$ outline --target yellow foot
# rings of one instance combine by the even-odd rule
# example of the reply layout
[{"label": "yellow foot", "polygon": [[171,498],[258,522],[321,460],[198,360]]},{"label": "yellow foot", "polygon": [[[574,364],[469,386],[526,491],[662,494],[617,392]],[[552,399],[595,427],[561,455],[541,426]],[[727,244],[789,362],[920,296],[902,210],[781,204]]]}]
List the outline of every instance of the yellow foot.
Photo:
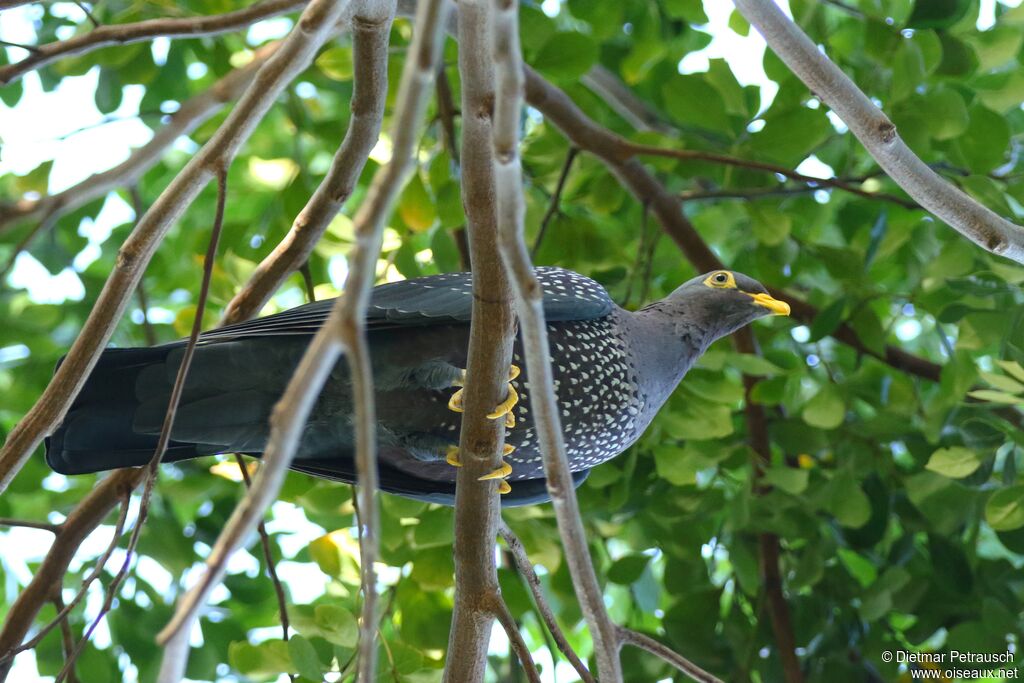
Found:
[{"label": "yellow foot", "polygon": [[[505,426],[511,429],[515,424],[515,419],[512,410],[519,400],[518,394],[511,382],[517,378],[521,372],[517,365],[510,365],[509,381],[506,399],[486,416],[491,419],[505,418]],[[464,412],[463,399],[463,389],[459,388],[450,398],[448,405],[449,409],[455,412]],[[453,382],[453,386],[463,387],[465,380],[465,370],[461,370],[461,376]]]},{"label": "yellow foot", "polygon": [[446,455],[446,462],[450,465],[456,467],[461,467],[462,463],[459,459],[459,448],[456,446],[449,446]]},{"label": "yellow foot", "polygon": [[498,492],[502,495],[507,494],[511,492],[511,488],[510,484],[506,481],[502,480],[499,485]]}]

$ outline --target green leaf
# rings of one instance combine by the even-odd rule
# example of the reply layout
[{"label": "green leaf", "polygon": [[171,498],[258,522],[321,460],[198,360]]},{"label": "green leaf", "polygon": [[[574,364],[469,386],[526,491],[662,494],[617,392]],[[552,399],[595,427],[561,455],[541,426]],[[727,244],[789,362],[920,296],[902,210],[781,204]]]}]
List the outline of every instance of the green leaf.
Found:
[{"label": "green leaf", "polygon": [[981,105],[975,105],[970,110],[970,121],[966,130],[955,142],[956,148],[963,160],[975,173],[986,174],[1003,163],[1008,152],[1010,137],[1010,131],[1006,118]]},{"label": "green leaf", "polygon": [[806,490],[808,484],[809,474],[808,470],[791,467],[782,466],[780,467],[773,467],[765,471],[763,475],[764,480],[773,486],[793,495],[798,495],[802,493]]},{"label": "green leaf", "polygon": [[867,523],[870,518],[871,512],[870,501],[856,481],[849,473],[841,473],[835,477],[831,483],[829,509],[841,525],[850,528],[858,528]]},{"label": "green leaf", "polygon": [[948,28],[964,17],[971,6],[971,0],[915,0],[913,10],[906,24],[907,28],[928,29]]},{"label": "green leaf", "polygon": [[831,135],[835,132],[825,115],[824,108],[814,109],[800,106],[776,113],[775,107],[764,116],[765,124],[762,130],[751,136],[751,148],[761,156],[787,166],[796,166]]},{"label": "green leaf", "polygon": [[1012,531],[1019,528],[1024,527],[1024,484],[1019,484],[998,490],[989,498],[985,507],[985,517],[988,524],[996,531]]},{"label": "green leaf", "polygon": [[551,36],[541,48],[533,62],[534,68],[555,81],[569,81],[580,78],[597,61],[598,49],[593,40],[584,34],[572,32],[558,32]]},{"label": "green leaf", "polygon": [[244,641],[231,643],[228,649],[228,657],[232,667],[244,674],[255,677],[276,677],[283,673],[290,674],[298,672],[291,660],[288,643],[279,639],[273,639],[254,645]]},{"label": "green leaf", "polygon": [[320,660],[315,649],[307,639],[297,634],[291,636],[288,642],[288,650],[292,661],[299,675],[314,681],[322,680],[325,669]]},{"label": "green leaf", "polygon": [[[714,86],[701,74],[678,75],[665,82],[662,89],[666,109],[673,120],[681,124],[694,126],[710,130],[731,133],[732,129],[726,109],[724,98]],[[697,101],[701,106],[694,106]]]},{"label": "green leaf", "polygon": [[961,447],[949,447],[934,451],[926,465],[926,469],[951,478],[963,478],[973,473],[981,465],[981,460],[975,452],[969,449]]},{"label": "green leaf", "polygon": [[638,580],[647,566],[651,558],[649,556],[640,554],[631,554],[618,559],[609,568],[607,572],[607,577],[609,581],[623,585],[628,585],[633,583]]},{"label": "green leaf", "polygon": [[836,387],[831,384],[826,384],[819,391],[804,407],[801,414],[804,421],[810,425],[822,429],[834,429],[844,422],[846,407],[843,398]]}]

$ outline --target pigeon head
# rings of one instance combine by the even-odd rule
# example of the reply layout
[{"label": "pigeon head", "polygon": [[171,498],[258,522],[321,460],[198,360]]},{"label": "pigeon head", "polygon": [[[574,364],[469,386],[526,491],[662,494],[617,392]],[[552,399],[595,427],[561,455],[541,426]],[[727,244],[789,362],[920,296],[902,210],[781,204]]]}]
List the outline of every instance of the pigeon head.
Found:
[{"label": "pigeon head", "polygon": [[768,315],[790,315],[790,306],[786,303],[773,298],[762,284],[743,274],[727,270],[716,270],[696,277],[684,283],[659,303],[665,313],[679,316],[704,333],[702,346],[739,329],[756,319]]}]

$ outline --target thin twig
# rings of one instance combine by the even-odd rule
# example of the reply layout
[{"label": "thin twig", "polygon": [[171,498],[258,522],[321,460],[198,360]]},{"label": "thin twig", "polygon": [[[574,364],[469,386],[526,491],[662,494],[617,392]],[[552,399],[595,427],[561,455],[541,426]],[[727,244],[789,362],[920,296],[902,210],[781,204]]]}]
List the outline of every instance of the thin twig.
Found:
[{"label": "thin twig", "polygon": [[1024,263],[1024,230],[977,202],[933,171],[901,140],[894,125],[853,82],[848,76],[826,57],[796,24],[786,16],[772,0],[736,0],[735,5],[744,18],[762,34],[769,46],[779,57],[848,127],[870,154],[896,183],[924,208],[987,251]]},{"label": "thin twig", "polygon": [[[71,627],[66,616],[59,618],[62,647],[63,653],[66,659],[72,656],[75,642]],[[54,586],[54,592],[52,601],[59,614],[64,613],[65,606],[63,600],[61,592],[61,586]],[[68,679],[69,683],[78,683],[78,677],[73,667],[68,674]]]},{"label": "thin twig", "polygon": [[85,15],[94,28],[98,28],[102,25],[90,10],[84,3],[79,0],[73,0],[75,5],[79,7],[79,8]]},{"label": "thin twig", "polygon": [[618,627],[617,632],[620,643],[636,646],[660,658],[699,683],[723,683],[720,679],[701,668],[689,660],[658,641],[643,634],[624,627]]},{"label": "thin twig", "polygon": [[535,258],[545,236],[551,221],[560,211],[561,196],[573,162],[579,152],[579,148],[570,145],[547,210],[542,218],[538,232],[531,250],[531,258]]},{"label": "thin twig", "polygon": [[19,527],[30,528],[48,531],[56,535],[60,533],[61,525],[31,520],[26,520],[6,517],[0,519],[0,526],[13,527]]},{"label": "thin twig", "polygon": [[299,269],[303,282],[306,291],[307,303],[312,303],[316,301],[315,285],[308,260]]},{"label": "thin twig", "polygon": [[584,683],[597,683],[592,675],[569,643],[557,621],[543,590],[540,580],[520,539],[503,521],[499,527],[499,533],[506,543],[520,575],[524,578],[533,596],[535,605],[542,619],[553,638],[559,651],[563,654],[577,672]]},{"label": "thin twig", "polygon": [[507,605],[498,593],[492,595],[491,608],[509,639],[510,645],[527,676],[530,683],[541,683],[541,679],[530,651]]},{"label": "thin twig", "polygon": [[[268,575],[272,582],[278,604],[282,630],[282,637],[285,642],[289,640],[290,625],[288,613],[286,596],[283,585],[277,573],[276,562],[273,557],[271,540],[267,531],[265,522],[261,521],[257,527]],[[246,462],[241,455],[236,453],[235,458],[246,488],[251,488],[251,479]]]},{"label": "thin twig", "polygon": [[615,683],[622,680],[615,628],[606,610],[603,595],[591,561],[570,471],[553,383],[542,291],[532,266],[523,233],[524,202],[519,152],[519,124],[523,101],[523,67],[518,35],[518,4],[513,0],[496,0],[498,8],[494,24],[494,57],[496,80],[494,147],[497,209],[501,257],[513,283],[525,358],[531,386],[532,411],[542,453],[548,491],[552,499],[566,560],[581,609],[591,632],[599,677],[603,683]]},{"label": "thin twig", "polygon": [[218,15],[181,18],[165,18],[145,20],[136,23],[101,25],[89,32],[75,36],[67,40],[36,46],[31,55],[16,63],[0,67],[0,85],[6,85],[19,78],[26,73],[65,57],[84,54],[100,48],[115,45],[125,45],[164,36],[183,38],[215,35],[242,29],[258,21],[291,11],[305,4],[308,0],[263,0],[246,8]]},{"label": "thin twig", "polygon": [[348,129],[326,176],[294,221],[288,233],[267,257],[263,259],[248,282],[232,299],[225,311],[222,322],[231,323],[250,318],[258,312],[291,273],[308,261],[317,242],[353,191],[371,151],[379,136],[388,89],[387,50],[393,15],[392,2],[361,2],[352,20],[353,60],[353,90],[349,107],[351,114]]},{"label": "thin twig", "polygon": [[911,209],[921,208],[915,201],[886,193],[865,191],[854,183],[847,182],[840,178],[819,178],[800,173],[787,167],[775,164],[739,158],[721,154],[699,150],[681,150],[627,142],[625,147],[629,153],[639,156],[655,156],[683,160],[702,161],[777,174],[793,180],[819,186],[819,189],[830,187],[867,198],[887,201]]}]

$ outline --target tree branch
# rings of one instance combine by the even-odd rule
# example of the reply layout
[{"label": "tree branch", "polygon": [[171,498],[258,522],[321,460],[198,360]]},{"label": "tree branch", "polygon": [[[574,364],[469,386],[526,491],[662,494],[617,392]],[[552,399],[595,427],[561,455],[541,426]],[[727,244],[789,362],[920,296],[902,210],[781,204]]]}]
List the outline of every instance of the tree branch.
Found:
[{"label": "tree branch", "polygon": [[895,126],[845,74],[818,49],[806,35],[770,0],[735,0],[736,9],[765,37],[767,44],[793,72],[826,104],[838,115],[891,178],[923,207],[969,239],[990,252],[1024,263],[1024,229],[1006,220],[974,200],[938,175],[910,150],[897,133]]},{"label": "tree branch", "polygon": [[493,594],[491,610],[496,616],[508,638],[512,649],[523,668],[530,683],[541,683],[541,679],[528,647],[507,605],[499,594]]},{"label": "tree branch", "polygon": [[584,683],[597,683],[577,654],[569,644],[557,621],[549,603],[544,595],[540,581],[520,539],[503,521],[499,527],[499,533],[505,541],[520,574],[525,580],[533,596],[535,604],[548,630],[551,634],[558,648],[577,672]]},{"label": "tree branch", "polygon": [[110,24],[100,26],[87,33],[81,34],[66,40],[34,47],[29,56],[16,63],[0,67],[0,86],[9,84],[26,73],[65,57],[84,54],[106,46],[131,44],[163,36],[186,38],[220,34],[244,28],[258,21],[291,11],[306,4],[307,0],[263,0],[243,9],[218,15],[181,18],[164,18],[147,20],[129,24]]},{"label": "tree branch", "polygon": [[554,389],[541,288],[532,266],[523,233],[524,202],[519,152],[519,124],[523,101],[523,66],[518,35],[518,4],[513,0],[496,0],[497,10],[494,25],[494,58],[497,89],[493,142],[494,146],[497,210],[501,255],[513,283],[527,369],[530,379],[534,420],[543,457],[545,474],[576,595],[592,636],[599,677],[604,683],[613,683],[623,680],[615,628],[605,608],[602,591],[593,568],[572,481]]},{"label": "tree branch", "polygon": [[[526,100],[565,134],[572,144],[602,159],[613,173],[640,203],[650,207],[657,217],[663,229],[675,242],[694,266],[703,271],[721,269],[725,266],[709,247],[680,209],[680,199],[670,192],[634,158],[630,156],[629,143],[592,120],[562,91],[526,67]],[[941,365],[887,345],[882,354],[870,349],[848,325],[842,324],[831,334],[834,338],[897,369],[934,381],[938,381]],[[769,288],[773,295],[790,303],[793,318],[808,325],[820,313],[814,306],[777,288]]]},{"label": "tree branch", "polygon": [[0,491],[4,490],[42,439],[61,419],[76,396],[123,313],[145,268],[165,234],[213,176],[217,169],[227,165],[287,84],[309,64],[317,50],[331,35],[348,3],[313,0],[288,36],[270,58],[261,66],[238,104],[215,134],[191,160],[142,217],[119,251],[116,264],[73,346],[43,394],[26,416],[10,433],[0,453]]},{"label": "tree branch", "polygon": [[[84,539],[102,522],[116,505],[127,497],[143,477],[144,469],[119,469],[101,481],[76,507],[68,516],[61,526],[61,532],[29,583],[10,607],[7,613],[7,619],[0,631],[0,655],[7,656],[20,645],[41,608],[50,598],[54,586],[62,581],[70,563]],[[0,664],[0,680],[5,678],[12,664],[9,660]]]},{"label": "tree branch", "polygon": [[349,197],[379,136],[387,93],[387,64],[389,35],[394,14],[390,3],[362,3],[352,18],[354,71],[350,105],[351,116],[348,129],[326,176],[293,223],[289,232],[267,257],[258,265],[253,275],[227,306],[221,323],[228,324],[252,317],[261,309],[289,275],[307,261],[327,227]]},{"label": "tree branch", "polygon": [[515,325],[511,290],[498,253],[498,231],[495,207],[495,180],[491,146],[492,112],[495,97],[491,51],[490,17],[493,11],[488,0],[460,0],[458,9],[459,61],[462,119],[462,194],[465,210],[474,293],[459,449],[460,468],[457,474],[455,509],[455,600],[444,675],[445,683],[475,683],[483,681],[487,665],[487,651],[500,594],[494,548],[501,509],[495,484],[478,482],[478,478],[495,470],[500,464],[505,431],[504,420],[490,420],[485,415],[506,397],[509,369],[512,362]]},{"label": "tree branch", "polygon": [[93,175],[79,183],[56,194],[34,199],[21,199],[9,204],[0,204],[0,229],[4,229],[13,222],[38,217],[43,221],[56,218],[108,193],[119,186],[133,184],[160,160],[165,150],[179,138],[187,135],[218,112],[228,102],[238,97],[250,84],[258,71],[281,45],[276,42],[259,48],[250,63],[226,75],[205,91],[185,101],[175,113],[171,114],[167,124],[157,131],[146,144],[133,151],[125,161],[110,169]]},{"label": "tree branch", "polygon": [[618,627],[617,631],[620,643],[634,646],[642,649],[660,658],[699,683],[723,683],[720,679],[705,671],[689,660],[658,641],[646,635],[624,627]]},{"label": "tree branch", "polygon": [[[271,431],[260,469],[246,498],[239,504],[211,552],[205,572],[180,602],[175,616],[157,638],[175,650],[185,649],[189,630],[211,589],[224,574],[228,557],[254,527],[279,490],[310,411],[328,374],[344,348],[351,370],[356,411],[356,469],[362,485],[358,495],[361,515],[361,568],[364,597],[360,644],[359,679],[372,680],[376,650],[373,642],[375,598],[373,564],[376,553],[376,468],[374,460],[375,434],[372,375],[365,343],[364,318],[383,232],[383,224],[409,171],[428,90],[438,58],[446,4],[437,0],[421,3],[417,11],[416,32],[404,69],[394,124],[394,148],[392,160],[377,172],[364,203],[355,217],[356,244],[350,256],[350,268],[344,293],[335,304],[326,323],[314,337],[271,417]],[[180,680],[180,667],[166,661],[160,676],[161,683]],[[336,19],[328,15],[320,17],[330,24]],[[340,13],[341,7],[334,3],[332,10]],[[320,3],[314,0],[307,13]]]}]

